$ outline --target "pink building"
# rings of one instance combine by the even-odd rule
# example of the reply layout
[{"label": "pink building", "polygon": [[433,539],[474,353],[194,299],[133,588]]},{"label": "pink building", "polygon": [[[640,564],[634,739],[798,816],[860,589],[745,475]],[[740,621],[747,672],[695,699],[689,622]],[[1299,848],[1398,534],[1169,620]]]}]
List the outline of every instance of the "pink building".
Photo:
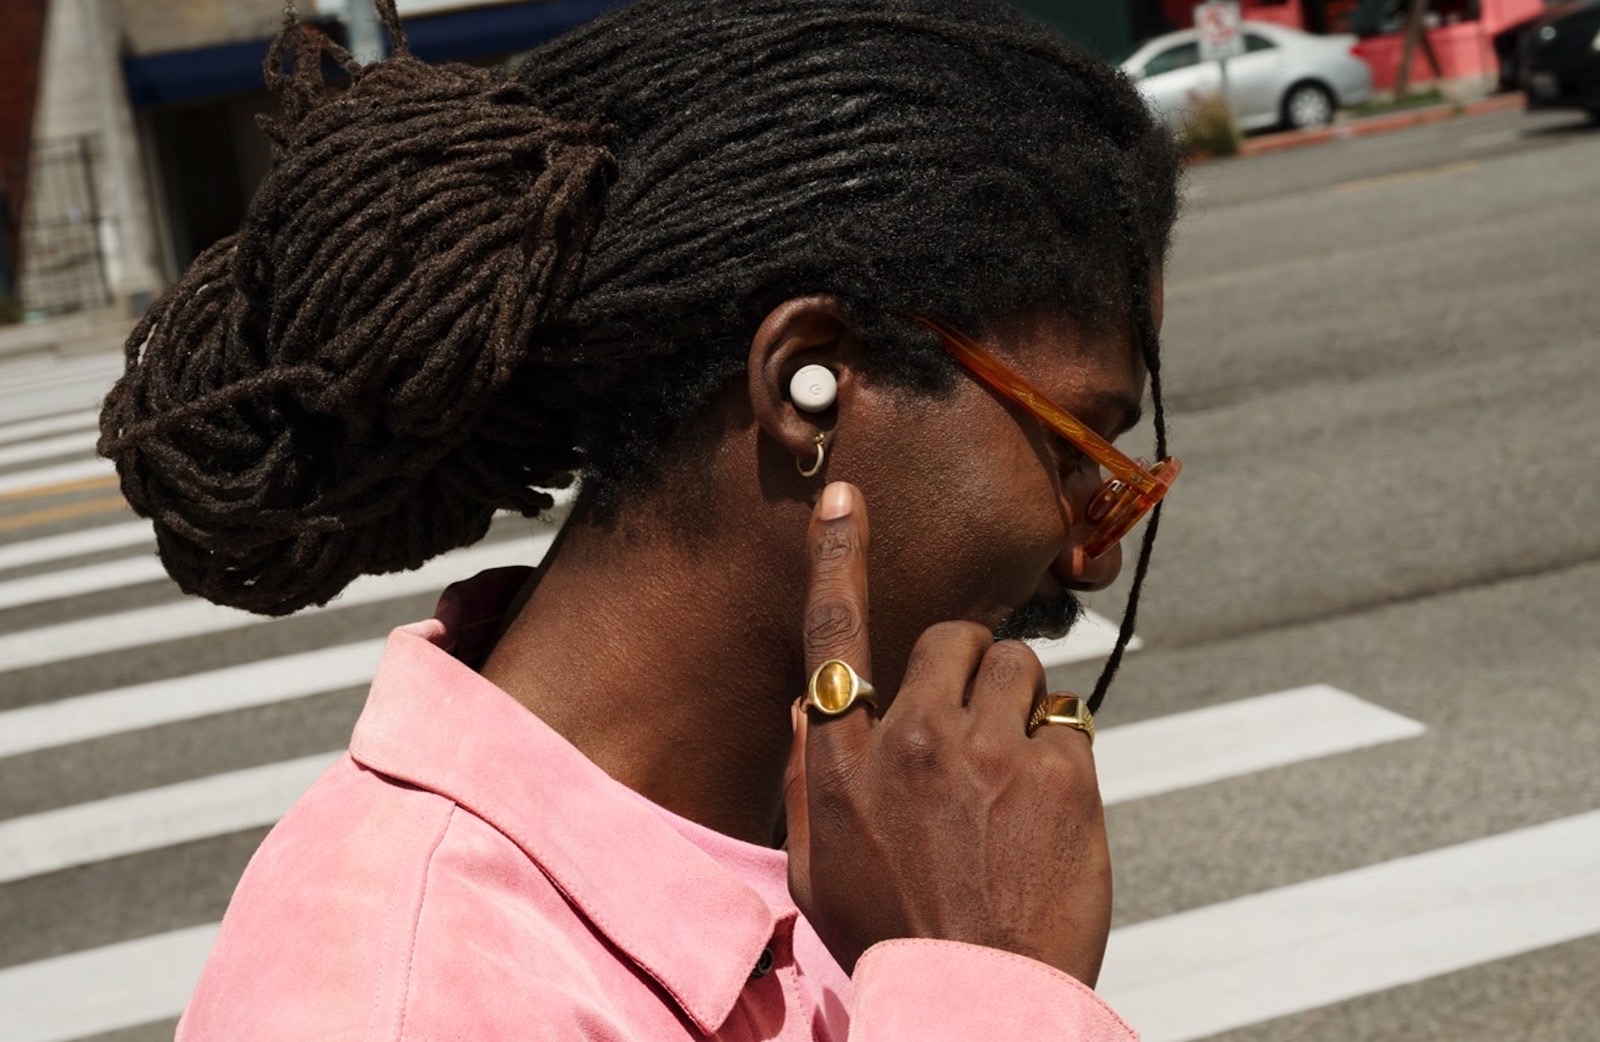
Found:
[{"label": "pink building", "polygon": [[[1373,67],[1374,86],[1381,90],[1395,87],[1404,41],[1402,26],[1407,0],[1243,0],[1244,17],[1251,20],[1271,22],[1318,33],[1371,32],[1356,49]],[[1430,0],[1428,7],[1428,36],[1446,79],[1496,77],[1498,67],[1493,44],[1494,34],[1538,16],[1545,8],[1544,0]],[[1164,15],[1176,26],[1192,25],[1193,0],[1163,0]],[[1412,82],[1425,82],[1433,77],[1426,61],[1419,52],[1413,63]]]}]

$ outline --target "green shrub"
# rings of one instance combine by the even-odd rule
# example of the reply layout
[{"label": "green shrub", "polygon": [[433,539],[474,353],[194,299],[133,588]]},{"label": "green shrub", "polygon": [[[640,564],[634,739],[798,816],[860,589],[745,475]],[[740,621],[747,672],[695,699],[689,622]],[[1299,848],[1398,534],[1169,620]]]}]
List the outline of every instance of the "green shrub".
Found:
[{"label": "green shrub", "polygon": [[1218,94],[1210,94],[1201,99],[1179,133],[1179,143],[1187,153],[1200,156],[1228,156],[1236,154],[1240,149],[1241,135],[1230,110]]}]

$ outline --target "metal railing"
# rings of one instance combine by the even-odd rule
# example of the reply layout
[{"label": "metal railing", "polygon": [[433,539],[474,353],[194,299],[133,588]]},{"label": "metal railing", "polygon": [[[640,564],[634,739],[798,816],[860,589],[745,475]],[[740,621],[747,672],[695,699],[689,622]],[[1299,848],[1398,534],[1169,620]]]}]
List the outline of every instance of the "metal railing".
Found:
[{"label": "metal railing", "polygon": [[106,264],[105,238],[108,231],[108,216],[102,209],[97,188],[96,141],[87,135],[35,141],[30,168],[18,266],[22,306],[29,314],[56,314],[105,305],[112,299]]}]

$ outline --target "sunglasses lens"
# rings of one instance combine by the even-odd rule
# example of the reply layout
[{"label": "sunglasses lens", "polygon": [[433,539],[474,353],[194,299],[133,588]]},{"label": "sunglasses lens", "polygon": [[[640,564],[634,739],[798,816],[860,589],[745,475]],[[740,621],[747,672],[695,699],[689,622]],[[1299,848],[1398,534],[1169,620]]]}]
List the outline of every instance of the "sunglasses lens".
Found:
[{"label": "sunglasses lens", "polygon": [[[1149,507],[1136,490],[1119,482],[1108,482],[1092,503],[1087,518],[1096,526],[1085,544],[1085,551],[1092,557],[1097,557],[1121,540],[1147,511]],[[1120,486],[1113,490],[1112,485]]]},{"label": "sunglasses lens", "polygon": [[1114,515],[1118,507],[1132,490],[1123,481],[1113,479],[1105,481],[1087,506],[1085,515],[1090,524],[1099,525],[1108,517]]},{"label": "sunglasses lens", "polygon": [[1141,458],[1136,465],[1159,477],[1160,483],[1155,496],[1143,495],[1135,488],[1120,480],[1112,479],[1106,481],[1087,505],[1085,517],[1095,527],[1084,545],[1085,552],[1092,558],[1099,557],[1120,541],[1163,497],[1180,467],[1176,460],[1162,460],[1152,466]]}]

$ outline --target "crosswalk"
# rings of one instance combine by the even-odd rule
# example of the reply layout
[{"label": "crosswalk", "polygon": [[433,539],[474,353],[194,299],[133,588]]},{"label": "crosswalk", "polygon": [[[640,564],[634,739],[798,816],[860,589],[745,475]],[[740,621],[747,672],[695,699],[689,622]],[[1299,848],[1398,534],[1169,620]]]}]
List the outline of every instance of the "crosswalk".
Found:
[{"label": "crosswalk", "polygon": [[[0,893],[45,893],[42,882],[101,865],[126,866],[126,900],[150,900],[162,881],[142,875],[185,848],[269,827],[339,753],[350,720],[312,726],[294,753],[264,763],[244,742],[233,765],[57,804],[20,782],[39,759],[113,748],[185,762],[192,733],[250,714],[285,711],[364,686],[378,660],[385,630],[426,612],[430,597],[451,580],[498,564],[534,562],[549,548],[552,529],[503,518],[487,540],[403,575],[363,578],[329,606],[290,620],[271,620],[181,597],[160,570],[148,525],[118,507],[108,464],[93,457],[95,404],[121,360],[97,357],[0,373]],[[1120,927],[1113,934],[1101,990],[1150,1042],[1184,1042],[1600,932],[1600,812],[1554,821]],[[1230,781],[1264,788],[1310,763],[1393,743],[1429,741],[1424,725],[1332,685],[1313,684],[1272,693],[1238,691],[1233,701],[1104,729],[1095,749],[1107,805],[1129,804]],[[215,933],[219,905],[199,919],[187,911],[158,928],[61,951],[47,938],[13,938],[0,962],[0,1038],[10,1042],[68,1042],[114,1031],[151,1039],[170,1033]],[[1115,625],[1095,615],[1065,640],[1040,645],[1041,657],[1053,668],[1102,657],[1115,637]],[[1513,875],[1526,883],[1511,899],[1482,882]]]}]

